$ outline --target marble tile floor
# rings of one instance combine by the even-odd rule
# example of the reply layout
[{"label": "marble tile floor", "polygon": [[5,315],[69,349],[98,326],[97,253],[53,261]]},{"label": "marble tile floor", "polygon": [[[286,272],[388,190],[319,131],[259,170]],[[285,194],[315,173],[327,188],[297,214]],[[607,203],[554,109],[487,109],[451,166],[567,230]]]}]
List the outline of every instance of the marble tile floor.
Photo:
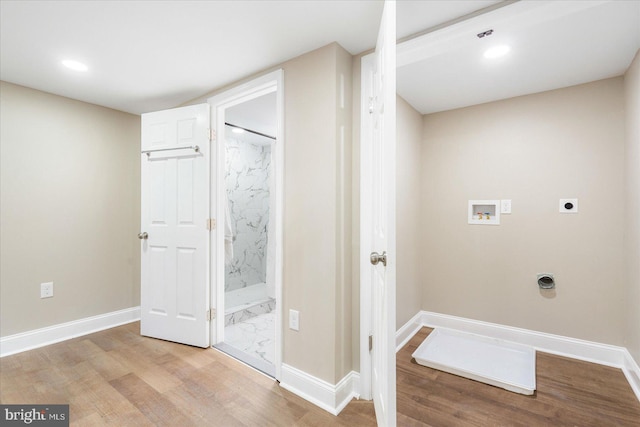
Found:
[{"label": "marble tile floor", "polygon": [[[256,316],[238,323],[232,324],[225,327],[224,345],[220,349],[241,360],[267,373],[273,369],[263,369],[264,368],[273,368],[275,359],[275,312],[272,312]],[[233,349],[239,350],[242,353],[250,357],[246,360]],[[231,351],[227,348],[232,347]]]}]

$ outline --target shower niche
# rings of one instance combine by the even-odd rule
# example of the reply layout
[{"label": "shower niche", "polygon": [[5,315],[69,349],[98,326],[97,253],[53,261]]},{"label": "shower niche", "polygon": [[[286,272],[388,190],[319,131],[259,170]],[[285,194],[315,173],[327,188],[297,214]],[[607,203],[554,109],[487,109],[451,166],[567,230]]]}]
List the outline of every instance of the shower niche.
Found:
[{"label": "shower niche", "polygon": [[500,200],[468,200],[468,224],[479,225],[500,225]]}]

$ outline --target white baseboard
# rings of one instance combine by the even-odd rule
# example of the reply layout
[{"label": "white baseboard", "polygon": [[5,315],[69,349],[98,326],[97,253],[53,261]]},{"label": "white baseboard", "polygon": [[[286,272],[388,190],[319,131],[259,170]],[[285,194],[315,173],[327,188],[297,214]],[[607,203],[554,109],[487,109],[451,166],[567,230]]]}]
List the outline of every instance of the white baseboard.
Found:
[{"label": "white baseboard", "polygon": [[26,332],[7,336],[0,338],[0,357],[3,357],[63,341],[107,329],[136,321],[140,319],[140,306],[103,314]]},{"label": "white baseboard", "polygon": [[358,396],[357,390],[359,390],[359,374],[353,371],[348,374],[340,381],[335,386],[325,381],[312,376],[298,369],[282,363],[280,386],[288,390],[334,415],[338,415],[353,398]]},{"label": "white baseboard", "polygon": [[529,330],[431,312],[421,311],[397,331],[396,336],[397,351],[423,326],[434,328],[445,328],[452,329],[531,346],[539,351],[618,368],[623,371],[639,401],[640,399],[640,369],[626,348]]},{"label": "white baseboard", "polygon": [[625,349],[624,365],[622,369],[631,387],[640,401],[640,368],[627,349]]},{"label": "white baseboard", "polygon": [[400,328],[396,333],[396,353],[423,327],[422,318],[422,312],[418,312],[418,313]]}]

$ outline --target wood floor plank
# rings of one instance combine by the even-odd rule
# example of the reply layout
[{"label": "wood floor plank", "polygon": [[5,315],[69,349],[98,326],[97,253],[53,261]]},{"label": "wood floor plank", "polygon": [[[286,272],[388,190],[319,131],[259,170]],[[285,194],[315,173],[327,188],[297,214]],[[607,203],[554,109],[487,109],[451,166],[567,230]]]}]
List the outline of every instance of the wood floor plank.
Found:
[{"label": "wood floor plank", "polygon": [[135,372],[136,376],[147,382],[151,386],[161,393],[179,385],[180,381],[174,375],[163,368],[161,362],[166,360],[167,355],[164,353],[147,353],[140,346],[132,347],[126,347],[112,350],[108,353],[122,365],[126,367],[131,372]]},{"label": "wood floor plank", "polygon": [[220,400],[216,397],[212,398],[209,394],[201,393],[201,387],[194,388],[187,384],[165,394],[173,402],[197,424],[202,425],[214,425],[218,424],[228,426],[243,426],[242,422],[234,417],[227,409],[225,402],[229,402],[231,400]]},{"label": "wood floor plank", "polygon": [[127,366],[121,363],[108,352],[103,352],[94,355],[88,359],[88,363],[90,363],[94,370],[100,374],[106,381],[109,381],[123,376],[132,372],[130,366]]},{"label": "wood floor plank", "polygon": [[117,379],[110,381],[110,383],[125,399],[133,404],[149,421],[155,425],[165,425],[184,426],[193,425],[193,422],[169,399],[156,389],[140,378],[135,374],[131,373]]},{"label": "wood floor plank", "polygon": [[73,418],[70,424],[76,427],[96,427],[103,426],[126,427],[153,427],[154,425],[140,412],[135,407],[133,411],[122,412],[114,416],[106,416],[95,412],[83,418]]},{"label": "wood floor plank", "polygon": [[[35,350],[0,359],[0,403],[70,403],[71,424],[75,426],[271,426],[375,426],[375,413],[371,402],[354,400],[336,417],[280,387],[276,381],[213,349],[201,349],[140,336],[138,322]],[[534,396],[525,396],[419,365],[410,356],[432,330],[423,327],[397,354],[397,401],[399,426],[524,426],[640,426],[640,404],[620,370],[542,353],[537,353],[537,390]]]}]

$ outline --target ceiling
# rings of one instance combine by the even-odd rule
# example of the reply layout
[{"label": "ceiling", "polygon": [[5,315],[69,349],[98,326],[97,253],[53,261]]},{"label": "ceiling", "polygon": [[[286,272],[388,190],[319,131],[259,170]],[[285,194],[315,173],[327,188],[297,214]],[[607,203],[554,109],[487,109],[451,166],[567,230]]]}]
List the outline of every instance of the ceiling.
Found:
[{"label": "ceiling", "polygon": [[[276,92],[272,92],[236,105],[225,110],[225,122],[249,130],[273,137],[277,137],[277,97]],[[264,145],[272,143],[273,139],[264,137],[251,132],[246,132],[241,134],[229,134],[236,138],[253,144]],[[231,128],[227,127],[226,131],[231,133]]]},{"label": "ceiling", "polygon": [[[135,114],[174,107],[218,88],[312,50],[336,41],[353,55],[374,47],[383,2],[354,0],[172,1],[137,0],[125,1],[24,1],[0,0],[0,79],[17,84]],[[398,40],[454,21],[454,24],[399,45],[398,93],[424,114],[623,74],[640,44],[640,1],[532,1],[512,2],[473,0],[442,0],[418,1],[402,0],[397,3]],[[512,54],[492,64],[478,57],[486,45],[505,39],[512,45]],[[85,62],[90,68],[84,74],[63,68],[59,61],[69,58]],[[492,36],[478,41],[476,33],[491,28],[495,30]],[[462,20],[458,19],[488,7],[497,10]],[[566,11],[580,8],[580,13]]]},{"label": "ceiling", "polygon": [[[0,0],[0,79],[13,83],[135,114],[174,107],[218,88],[307,52],[336,41],[351,53],[356,54],[374,47],[383,5],[381,1],[342,0],[336,1],[289,0],[237,1],[75,1],[22,1]],[[401,1],[398,8],[398,36],[402,37],[492,4],[497,1],[468,0],[464,1]],[[88,72],[80,73],[65,69],[59,62],[68,57],[88,64]]]},{"label": "ceiling", "polygon": [[[426,114],[575,85],[624,74],[640,47],[640,1],[526,1],[514,3],[398,45],[397,93],[423,114]],[[487,48],[501,44],[509,45],[512,49],[503,58],[487,59],[482,55]],[[477,34],[490,29],[495,31],[489,36],[478,38]]]},{"label": "ceiling", "polygon": [[[118,1],[4,1],[0,1],[0,76],[2,80],[132,113],[141,113],[173,107],[249,75],[335,41],[354,54],[373,45],[382,5],[378,2],[348,1]],[[59,64],[66,57],[87,63],[90,71],[81,74],[66,69]]]}]

